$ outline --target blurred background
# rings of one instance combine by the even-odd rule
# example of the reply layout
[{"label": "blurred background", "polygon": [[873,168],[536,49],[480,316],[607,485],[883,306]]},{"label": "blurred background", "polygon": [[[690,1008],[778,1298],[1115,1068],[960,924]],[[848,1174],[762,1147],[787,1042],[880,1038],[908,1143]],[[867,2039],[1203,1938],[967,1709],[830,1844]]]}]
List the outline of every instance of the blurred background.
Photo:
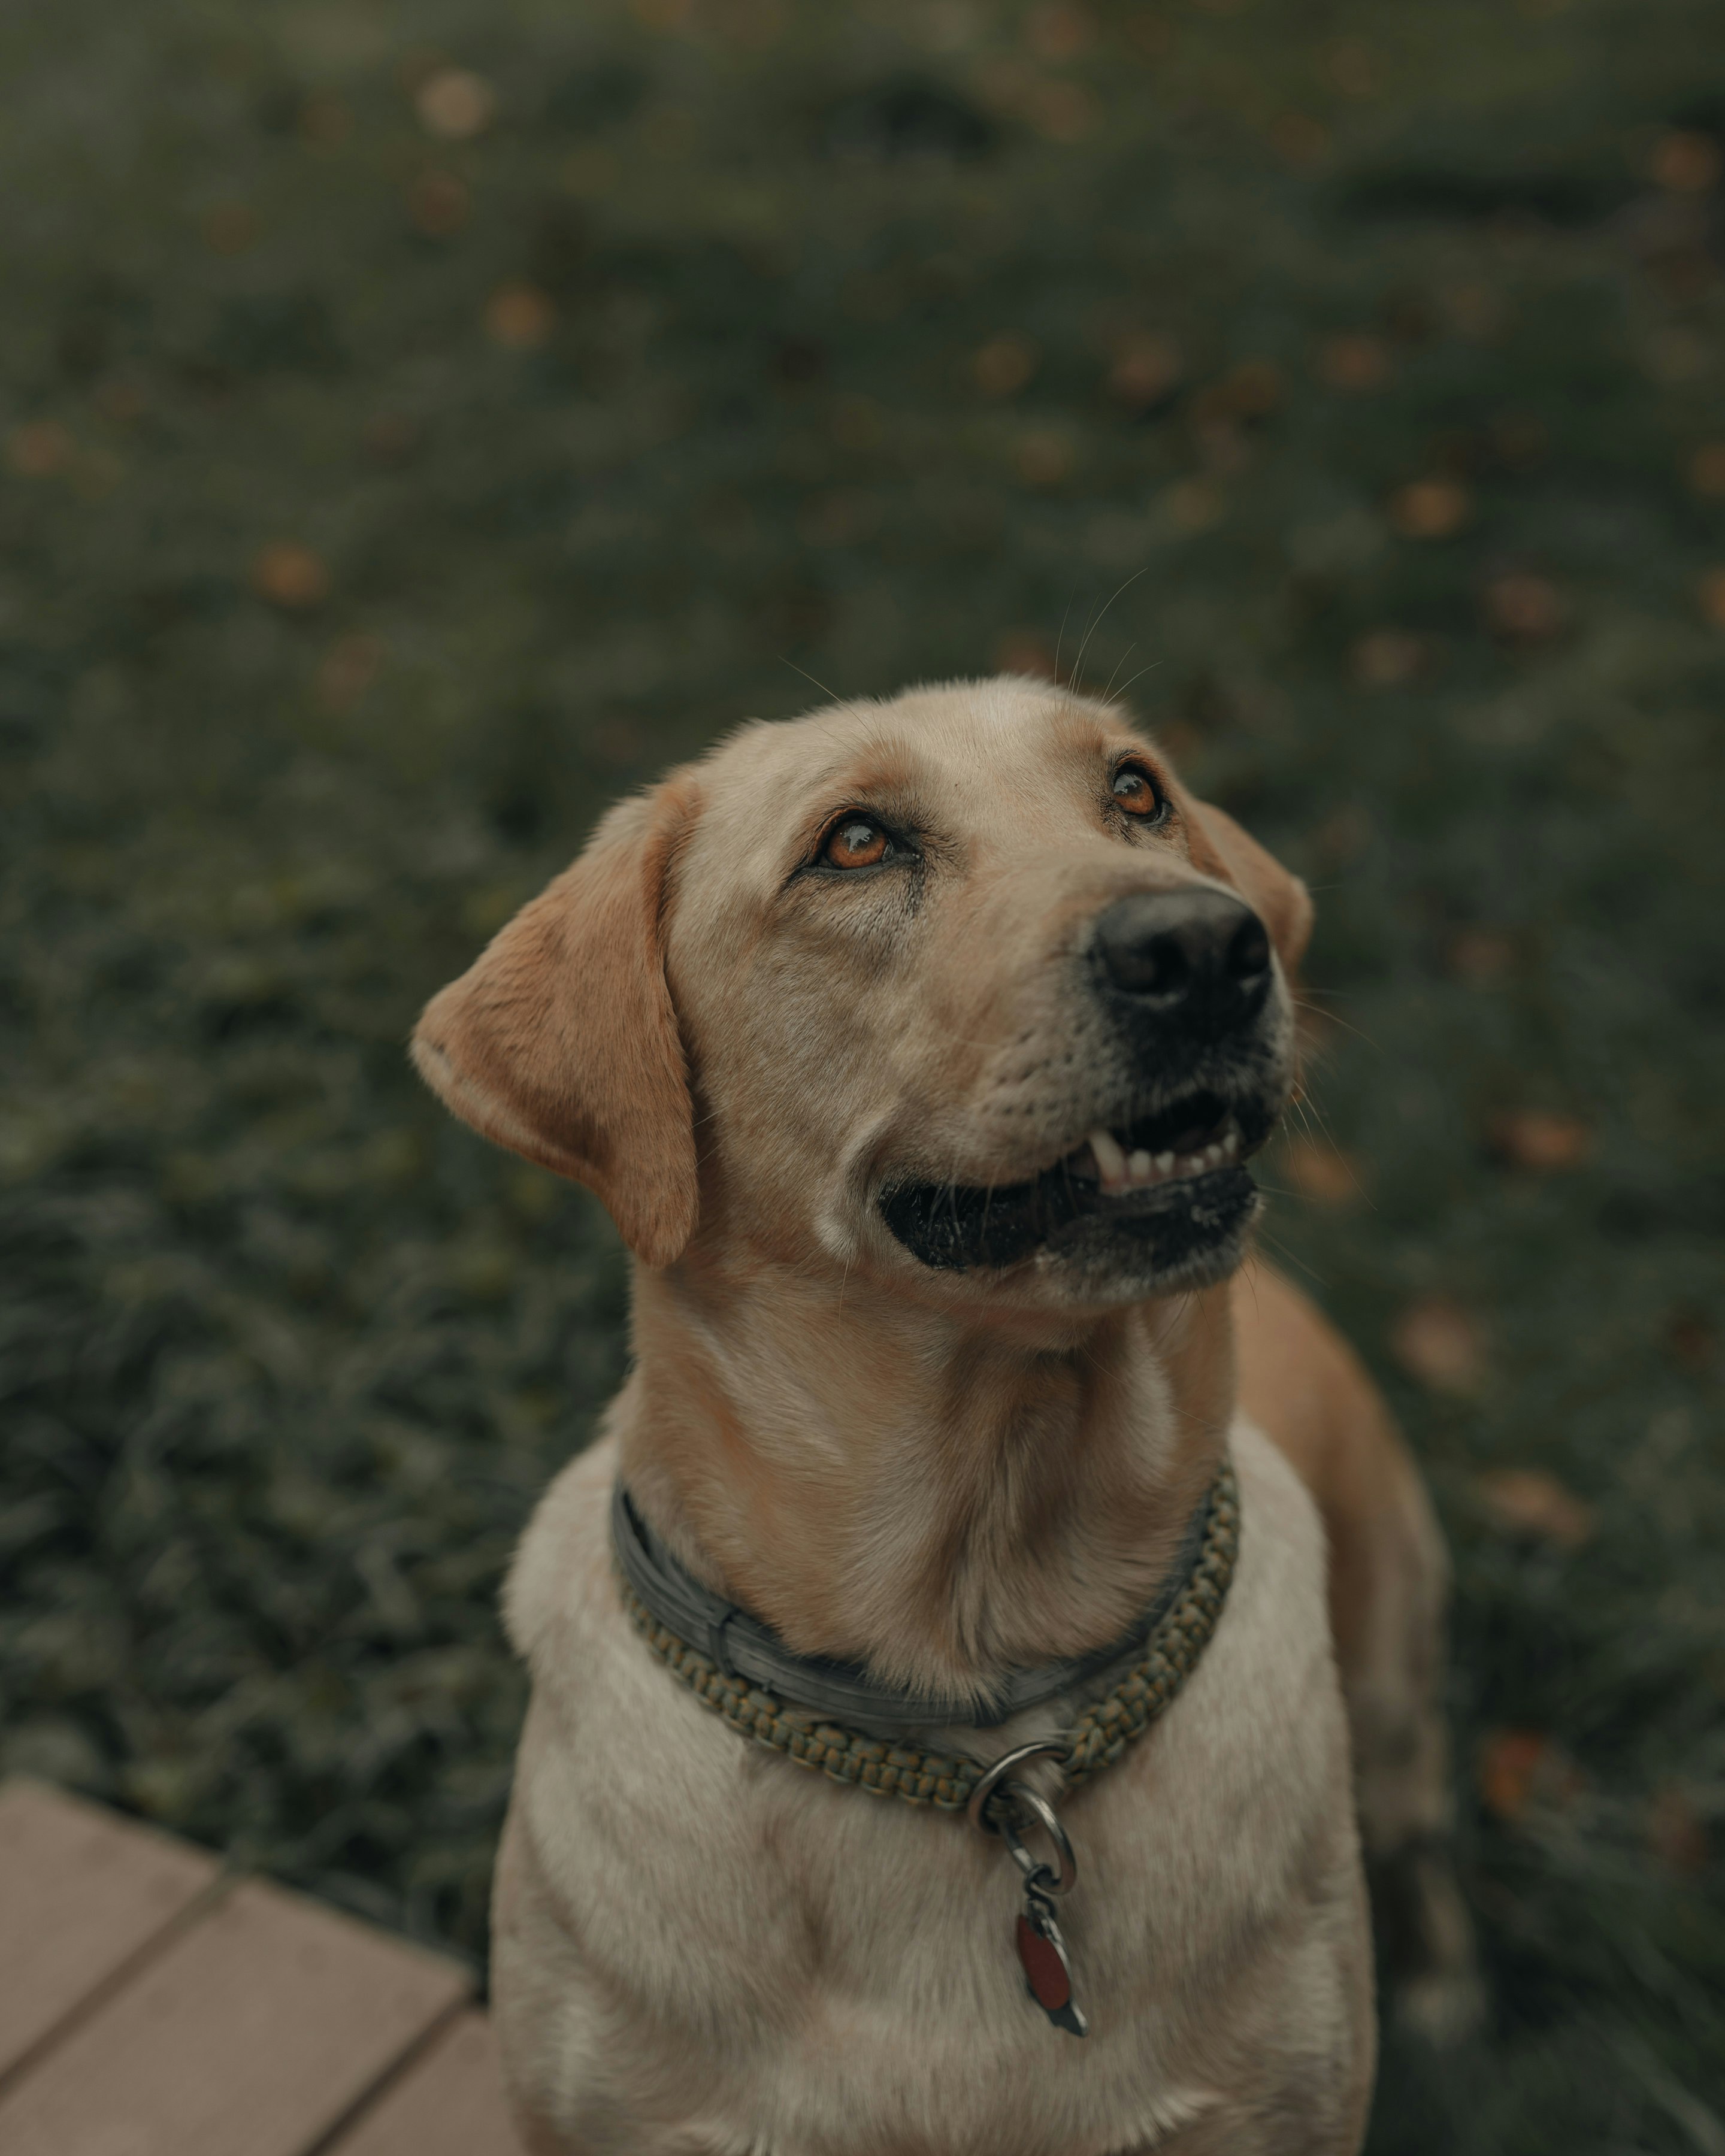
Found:
[{"label": "blurred background", "polygon": [[1373,2146],[1380,2151],[1725,2151],[1725,1454],[1717,1412],[1725,1198],[1721,689],[1725,689],[1725,9],[1706,0],[14,0],[0,21],[0,1056],[1,1764],[85,1789],[388,1923],[482,1957],[489,1870],[523,1694],[495,1614],[512,1537],[621,1373],[626,1281],[614,1233],[585,1194],[480,1145],[415,1088],[402,1048],[417,1006],[575,849],[602,804],[746,716],[1004,667],[1122,686],[1188,773],[1307,875],[1318,895],[1310,1106],[1271,1163],[1270,1246],[1344,1325],[1389,1387],[1435,1488],[1457,1555],[1454,1694],[1462,1857],[1491,1990],[1485,2035],[1448,2062],[1389,2032]]}]

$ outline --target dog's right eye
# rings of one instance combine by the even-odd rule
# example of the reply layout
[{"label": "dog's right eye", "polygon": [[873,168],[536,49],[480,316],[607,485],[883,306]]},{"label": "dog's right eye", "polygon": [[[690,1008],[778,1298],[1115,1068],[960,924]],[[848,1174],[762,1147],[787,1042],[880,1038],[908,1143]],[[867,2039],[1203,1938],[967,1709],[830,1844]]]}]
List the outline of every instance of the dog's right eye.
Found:
[{"label": "dog's right eye", "polygon": [[892,850],[891,843],[882,826],[858,814],[842,816],[827,836],[820,858],[827,865],[841,870],[866,868],[885,860]]}]

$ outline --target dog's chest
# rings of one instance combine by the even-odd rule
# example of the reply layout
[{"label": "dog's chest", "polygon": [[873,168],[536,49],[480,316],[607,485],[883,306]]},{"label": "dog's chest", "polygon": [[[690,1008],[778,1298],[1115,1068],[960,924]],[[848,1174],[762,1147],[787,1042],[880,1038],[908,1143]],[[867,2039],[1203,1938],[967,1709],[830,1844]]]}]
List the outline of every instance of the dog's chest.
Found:
[{"label": "dog's chest", "polygon": [[[1340,1715],[1322,1627],[1322,1562],[1260,1497],[1255,1553],[1250,1498],[1240,1575],[1216,1641],[1168,1720],[1065,1810],[1081,1876],[1060,1913],[1091,2035],[1081,2041],[1051,2025],[1028,1995],[1014,1942],[1019,1881],[1004,1851],[957,1819],[834,1786],[745,1741],[701,1709],[643,1651],[610,1598],[600,1535],[605,1466],[583,1460],[547,1503],[558,1573],[585,1580],[534,1640],[536,1687],[511,1830],[532,1852],[509,1892],[536,1906],[499,1910],[499,1999],[511,2073],[582,2148],[657,2148],[618,2092],[633,2087],[670,2133],[664,2149],[837,2155],[868,2151],[1103,2151],[1162,2137],[1211,2109],[1217,2086],[1235,2087],[1239,2044],[1263,2017],[1322,2050],[1346,2005],[1339,1944],[1357,1895]],[[514,1599],[518,1632],[540,1555],[530,1541]]]}]

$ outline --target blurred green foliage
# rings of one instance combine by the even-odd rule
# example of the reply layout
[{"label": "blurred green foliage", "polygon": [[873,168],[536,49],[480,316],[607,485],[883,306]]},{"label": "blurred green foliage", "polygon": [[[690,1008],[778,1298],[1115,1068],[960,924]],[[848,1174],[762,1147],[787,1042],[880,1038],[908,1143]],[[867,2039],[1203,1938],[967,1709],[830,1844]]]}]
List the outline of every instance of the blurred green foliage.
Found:
[{"label": "blurred green foliage", "polygon": [[1457,1551],[1456,1707],[1462,1848],[1492,1986],[1486,2035],[1444,2065],[1389,2033],[1373,2147],[1400,2152],[1725,2150],[1725,1486],[1720,1424],[1725,444],[1721,272],[1725,13],[1706,0],[1253,0],[1032,6],[802,0],[344,0],[338,5],[18,0],[0,22],[5,341],[0,356],[0,1194],[3,1754],[475,1955],[521,1692],[494,1614],[511,1537],[619,1376],[625,1282],[613,1232],[586,1199],[450,1127],[408,1076],[401,1045],[416,1007],[576,845],[600,804],[739,718],[927,677],[1055,664],[1130,693],[1184,765],[1317,887],[1312,1124],[1282,1147],[1271,1234],[1386,1378],[1438,1491]]}]

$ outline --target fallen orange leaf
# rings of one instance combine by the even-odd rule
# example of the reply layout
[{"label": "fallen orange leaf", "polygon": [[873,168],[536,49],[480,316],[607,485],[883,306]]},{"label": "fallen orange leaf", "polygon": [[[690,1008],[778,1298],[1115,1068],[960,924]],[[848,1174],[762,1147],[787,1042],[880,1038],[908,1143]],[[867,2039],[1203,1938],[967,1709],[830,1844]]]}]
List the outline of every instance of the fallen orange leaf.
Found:
[{"label": "fallen orange leaf", "polygon": [[1593,1149],[1593,1134],[1589,1126],[1578,1117],[1537,1110],[1502,1111],[1491,1118],[1488,1132],[1493,1151],[1503,1160],[1514,1166],[1542,1173],[1562,1171],[1579,1166]]},{"label": "fallen orange leaf", "polygon": [[1040,59],[1054,61],[1067,60],[1087,49],[1096,40],[1096,23],[1086,10],[1065,0],[1053,0],[1053,3],[1033,8],[1024,25],[1026,41]]},{"label": "fallen orange leaf", "polygon": [[465,182],[454,174],[431,168],[421,174],[408,190],[408,206],[412,222],[419,231],[431,238],[449,238],[465,225],[470,213],[470,196]]},{"label": "fallen orange leaf", "polygon": [[1157,403],[1179,382],[1184,370],[1180,348],[1166,335],[1151,332],[1132,336],[1119,346],[1108,377],[1108,386],[1111,394],[1129,408],[1142,409]]},{"label": "fallen orange leaf", "polygon": [[1680,1307],[1671,1314],[1665,1337],[1669,1352],[1682,1368],[1694,1374],[1702,1374],[1711,1368],[1718,1346],[1713,1329],[1705,1317],[1696,1310]]},{"label": "fallen orange leaf", "polygon": [[1712,1854],[1707,1826],[1686,1793],[1676,1784],[1667,1784],[1656,1794],[1648,1807],[1646,1836],[1650,1850],[1662,1862],[1676,1872],[1692,1875],[1705,1870]]},{"label": "fallen orange leaf", "polygon": [[327,708],[336,711],[345,709],[363,694],[374,678],[382,655],[382,647],[376,638],[361,634],[343,638],[329,650],[317,671],[318,696]]},{"label": "fallen orange leaf", "polygon": [[1687,470],[1688,481],[1693,490],[1704,497],[1713,498],[1725,496],[1725,441],[1715,441],[1701,445],[1692,454]]},{"label": "fallen orange leaf", "polygon": [[1658,185],[1673,192],[1706,192],[1718,182],[1722,167],[1720,145],[1711,134],[1692,130],[1676,130],[1664,135],[1655,146],[1650,161],[1650,172]]},{"label": "fallen orange leaf", "polygon": [[1460,1397],[1471,1396],[1478,1391],[1485,1376],[1486,1358],[1483,1340],[1477,1322],[1461,1305],[1450,1296],[1434,1293],[1407,1305],[1395,1322],[1390,1335],[1391,1350],[1404,1368],[1431,1390]]},{"label": "fallen orange leaf", "polygon": [[485,322],[487,333],[494,341],[511,350],[533,350],[543,346],[549,340],[556,319],[551,300],[537,287],[524,282],[511,282],[498,287],[491,295],[485,308]]},{"label": "fallen orange leaf", "polygon": [[1304,113],[1291,110],[1276,118],[1266,132],[1272,150],[1295,169],[1312,169],[1324,162],[1332,149],[1330,131],[1322,122]]},{"label": "fallen orange leaf", "polygon": [[216,253],[232,256],[245,251],[254,242],[257,235],[256,220],[250,208],[243,203],[229,203],[213,208],[204,220],[203,231],[207,244]]},{"label": "fallen orange leaf", "polygon": [[497,97],[491,85],[478,74],[459,69],[439,69],[422,82],[413,100],[418,116],[427,131],[448,140],[467,140],[483,131],[495,117]]},{"label": "fallen orange leaf", "polygon": [[1033,486],[1055,486],[1070,474],[1076,456],[1071,439],[1060,429],[1040,428],[1029,430],[1019,437],[1014,458],[1021,476]]},{"label": "fallen orange leaf", "polygon": [[1227,513],[1227,498],[1220,488],[1208,479],[1196,477],[1173,483],[1159,498],[1171,521],[1180,530],[1194,532],[1208,529],[1222,521]]},{"label": "fallen orange leaf", "polygon": [[1478,1477],[1476,1487],[1495,1523],[1509,1532],[1529,1535],[1572,1549],[1579,1548],[1591,1538],[1597,1522],[1594,1509],[1572,1493],[1555,1477],[1541,1470],[1507,1468],[1487,1471]]},{"label": "fallen orange leaf", "polygon": [[309,548],[295,542],[280,541],[264,547],[254,559],[251,572],[252,586],[260,597],[286,610],[304,610],[319,604],[328,596],[331,582],[329,572],[322,560]]},{"label": "fallen orange leaf", "polygon": [[57,420],[44,419],[24,423],[12,433],[6,442],[6,459],[14,471],[28,477],[47,476],[59,470],[70,459],[74,445],[69,432]]},{"label": "fallen orange leaf", "polygon": [[1428,639],[1405,631],[1385,628],[1369,632],[1357,642],[1349,658],[1354,680],[1363,688],[1376,689],[1398,687],[1411,680],[1426,669],[1430,654]]},{"label": "fallen orange leaf", "polygon": [[1342,333],[1326,339],[1317,357],[1317,372],[1328,387],[1358,394],[1378,388],[1388,378],[1391,370],[1390,350],[1384,339],[1368,333]]},{"label": "fallen orange leaf", "polygon": [[1450,944],[1445,957],[1450,971],[1457,978],[1476,986],[1501,979],[1513,967],[1517,952],[1513,939],[1501,931],[1478,927],[1459,931]]},{"label": "fallen orange leaf", "polygon": [[1083,86],[1075,82],[1057,80],[1036,85],[1026,101],[1031,124],[1049,140],[1065,143],[1077,142],[1091,131],[1101,113],[1096,101]]},{"label": "fallen orange leaf", "polygon": [[1456,481],[1436,478],[1416,480],[1401,488],[1391,500],[1389,513],[1393,527],[1404,536],[1418,539],[1439,539],[1453,536],[1467,521],[1471,511],[1471,497],[1467,489]]},{"label": "fallen orange leaf", "polygon": [[1500,1819],[1514,1820],[1524,1813],[1532,1793],[1536,1777],[1551,1753],[1550,1740],[1540,1732],[1522,1730],[1498,1731],[1482,1743],[1478,1764],[1478,1786],[1486,1808]]},{"label": "fallen orange leaf", "polygon": [[1489,626],[1507,642],[1527,644],[1549,641],[1562,633],[1567,621],[1563,601],[1555,586],[1543,578],[1527,572],[1511,572],[1495,578],[1486,587],[1483,596],[1484,609]]},{"label": "fallen orange leaf", "polygon": [[999,336],[979,348],[972,359],[972,372],[978,387],[984,395],[996,398],[1009,398],[1027,384],[1036,372],[1040,361],[1040,349],[1028,338],[1009,331]]}]

